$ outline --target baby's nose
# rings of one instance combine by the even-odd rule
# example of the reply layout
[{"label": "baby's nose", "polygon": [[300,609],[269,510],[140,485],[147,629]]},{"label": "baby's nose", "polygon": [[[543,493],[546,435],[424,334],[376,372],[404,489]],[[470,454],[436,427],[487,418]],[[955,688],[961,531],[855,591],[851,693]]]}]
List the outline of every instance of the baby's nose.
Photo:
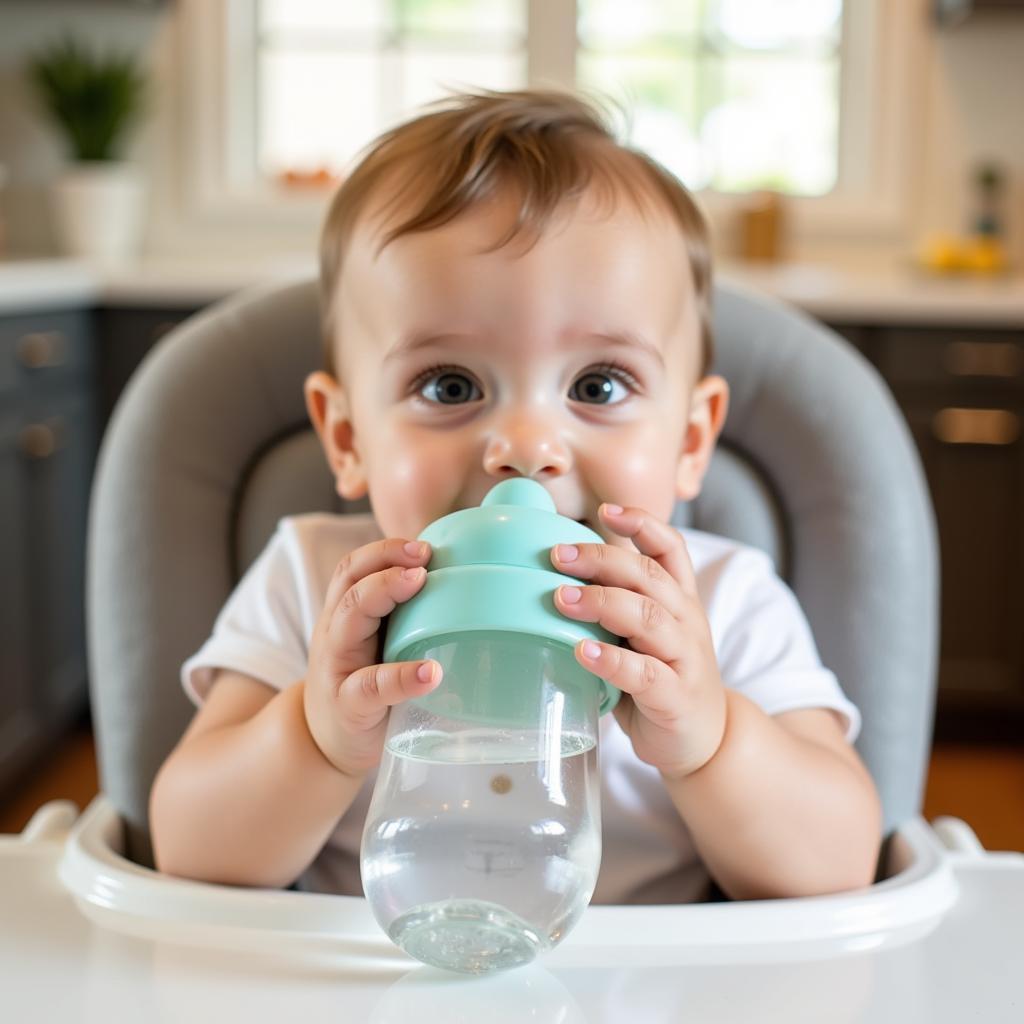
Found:
[{"label": "baby's nose", "polygon": [[564,474],[570,469],[571,459],[567,446],[558,436],[553,423],[520,421],[507,425],[491,436],[485,452],[484,467],[488,474],[501,477],[517,474],[527,477]]}]

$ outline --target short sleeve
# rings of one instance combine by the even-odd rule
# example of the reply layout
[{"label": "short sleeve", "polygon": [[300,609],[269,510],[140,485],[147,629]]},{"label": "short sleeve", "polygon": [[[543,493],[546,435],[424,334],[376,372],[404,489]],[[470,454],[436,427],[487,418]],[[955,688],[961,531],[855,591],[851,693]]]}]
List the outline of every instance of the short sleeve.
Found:
[{"label": "short sleeve", "polygon": [[861,716],[856,706],[845,696],[834,673],[822,665],[808,622],[792,590],[777,576],[770,558],[755,548],[740,548],[720,568],[720,576],[707,610],[724,684],[742,693],[771,715],[792,710],[821,707],[838,711],[845,719],[847,740],[852,743],[860,733]]},{"label": "short sleeve", "polygon": [[185,661],[181,670],[181,682],[189,698],[198,706],[205,700],[217,669],[228,669],[244,673],[267,683],[276,689],[282,689],[305,676],[308,657],[308,648],[303,621],[300,587],[300,563],[286,518],[280,522],[267,545],[243,576],[216,618],[212,633],[199,650]]}]

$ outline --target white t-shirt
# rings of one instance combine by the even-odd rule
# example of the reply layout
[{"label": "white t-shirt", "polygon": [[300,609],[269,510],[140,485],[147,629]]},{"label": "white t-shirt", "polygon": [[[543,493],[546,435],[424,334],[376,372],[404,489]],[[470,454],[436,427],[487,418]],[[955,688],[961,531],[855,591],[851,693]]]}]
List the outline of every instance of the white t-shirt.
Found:
[{"label": "white t-shirt", "polygon": [[[282,518],[270,541],[245,574],[216,619],[211,637],[181,667],[182,685],[197,707],[205,698],[217,668],[236,670],[282,689],[305,677],[310,639],[336,565],[347,552],[382,537],[373,516],[316,513]],[[822,666],[810,630],[794,594],[776,574],[770,558],[758,549],[698,530],[681,529],[695,570],[699,594],[709,622],[722,680],[771,714],[802,708],[832,708],[845,717],[847,739],[852,742],[860,731],[860,713],[844,695],[833,673]],[[638,759],[613,715],[601,717],[599,759],[602,781],[602,862],[593,903],[673,903],[697,901],[707,896],[709,875],[698,860],[689,832],[668,796],[657,770]],[[372,772],[325,846],[297,884],[301,890],[363,895],[358,865],[361,834],[375,778]]]}]

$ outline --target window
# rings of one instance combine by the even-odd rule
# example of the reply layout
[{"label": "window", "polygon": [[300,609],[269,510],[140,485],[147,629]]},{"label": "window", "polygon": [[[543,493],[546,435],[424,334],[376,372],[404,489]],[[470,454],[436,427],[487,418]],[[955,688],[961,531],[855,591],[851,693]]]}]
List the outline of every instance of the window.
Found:
[{"label": "window", "polygon": [[405,118],[411,111],[466,84],[497,89],[522,88],[527,82],[527,6],[520,0],[361,0],[357,3],[339,3],[335,0],[257,0],[255,7],[257,48],[255,106],[258,169],[271,177],[302,170],[341,174],[362,147],[381,131]]},{"label": "window", "polygon": [[[837,180],[842,0],[576,0],[548,0],[575,15],[577,40],[567,39],[566,65],[575,64],[575,84],[618,100],[631,119],[619,131],[671,169],[690,187],[735,191],[772,187],[798,196],[827,194]],[[257,125],[257,170],[268,175],[340,174],[366,142],[428,101],[467,85],[503,89],[528,84],[527,44],[530,33],[544,34],[545,11],[519,0],[366,0],[343,4],[332,0],[256,0],[254,119]]]},{"label": "window", "polygon": [[294,187],[338,175],[374,136],[438,95],[468,86],[512,88],[530,84],[577,87],[609,97],[623,112],[618,135],[662,161],[698,194],[712,218],[733,208],[750,189],[769,187],[790,193],[796,234],[895,235],[902,229],[922,126],[914,115],[925,35],[921,0],[892,4],[874,0],[462,0],[181,0],[180,73],[189,92],[181,123],[190,135],[177,146],[191,212],[208,222],[270,225],[307,236],[322,215],[327,190]]},{"label": "window", "polygon": [[842,0],[629,0],[578,0],[577,84],[621,99],[632,118],[630,140],[674,171],[690,188],[737,192],[769,187],[795,195],[822,195],[837,184]]}]

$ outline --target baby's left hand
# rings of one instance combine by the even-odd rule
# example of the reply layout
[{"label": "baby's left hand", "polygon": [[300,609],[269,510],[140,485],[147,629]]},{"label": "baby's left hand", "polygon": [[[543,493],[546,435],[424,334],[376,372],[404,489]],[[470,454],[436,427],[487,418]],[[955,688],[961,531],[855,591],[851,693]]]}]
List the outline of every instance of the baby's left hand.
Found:
[{"label": "baby's left hand", "polygon": [[[638,553],[606,544],[578,544],[578,556],[569,562],[559,557],[559,545],[552,549],[551,560],[559,572],[604,584],[558,588],[555,598],[557,608],[573,620],[596,622],[627,641],[623,647],[585,640],[575,646],[576,658],[584,668],[620,688],[624,694],[613,712],[641,760],[656,767],[667,778],[685,777],[705,764],[717,752],[725,731],[726,699],[707,618],[699,598],[694,571],[684,540],[676,529],[636,507],[611,516],[603,504],[600,510],[602,522],[619,535],[632,539]],[[600,649],[596,657],[587,657],[583,648],[592,644]],[[575,604],[566,600],[566,590],[580,593]]]}]

